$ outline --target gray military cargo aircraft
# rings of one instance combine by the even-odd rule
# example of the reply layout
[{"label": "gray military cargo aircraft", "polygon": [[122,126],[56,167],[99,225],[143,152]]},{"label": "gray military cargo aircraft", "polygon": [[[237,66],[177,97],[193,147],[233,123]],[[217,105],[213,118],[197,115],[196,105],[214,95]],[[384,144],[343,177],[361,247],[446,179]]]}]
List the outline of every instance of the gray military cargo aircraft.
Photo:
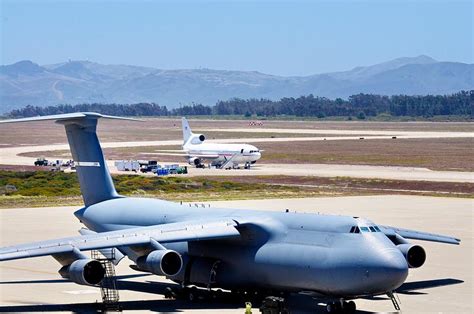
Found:
[{"label": "gray military cargo aircraft", "polygon": [[80,236],[51,240],[0,248],[0,261],[51,255],[61,264],[60,275],[80,285],[97,285],[102,281],[105,272],[101,263],[85,255],[83,251],[113,248],[117,251],[117,263],[124,255],[134,262],[133,268],[169,278],[185,287],[196,286],[208,289],[217,288],[239,291],[270,293],[310,292],[326,300],[328,312],[341,312],[350,313],[355,311],[354,299],[390,293],[403,284],[410,268],[422,267],[426,257],[424,249],[420,245],[410,243],[407,239],[423,240],[454,244],[459,244],[460,240],[452,237],[378,225],[366,219],[357,217],[215,208],[195,208],[163,200],[125,197],[116,193],[96,132],[98,118],[128,119],[92,113],[73,113],[4,121],[0,123],[53,120],[65,126],[67,137],[76,167],[85,206],[75,212],[75,216],[87,227]]}]

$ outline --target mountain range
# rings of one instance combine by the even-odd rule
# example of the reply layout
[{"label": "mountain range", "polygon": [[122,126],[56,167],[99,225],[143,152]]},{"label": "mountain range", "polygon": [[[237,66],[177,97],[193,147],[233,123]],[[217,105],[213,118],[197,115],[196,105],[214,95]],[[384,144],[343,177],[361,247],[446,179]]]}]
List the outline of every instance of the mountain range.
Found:
[{"label": "mountain range", "polygon": [[118,103],[123,104],[145,102],[153,102],[173,108],[193,102],[212,106],[219,100],[226,100],[233,97],[246,98],[266,98],[274,100],[284,97],[296,97],[310,94],[332,98],[343,98],[360,93],[368,93],[388,95],[401,94],[411,95],[448,94],[463,90],[474,89],[474,64],[454,62],[440,62],[430,57],[422,55],[417,57],[405,57],[370,66],[358,67],[348,71],[319,74],[307,76],[292,76],[288,77],[265,74],[254,71],[235,71],[203,69],[160,70],[155,68],[126,65],[106,65],[88,61],[75,61],[46,65],[39,65],[31,61],[22,61],[9,65],[0,66],[0,113],[28,105],[42,106],[60,104],[97,103]]}]

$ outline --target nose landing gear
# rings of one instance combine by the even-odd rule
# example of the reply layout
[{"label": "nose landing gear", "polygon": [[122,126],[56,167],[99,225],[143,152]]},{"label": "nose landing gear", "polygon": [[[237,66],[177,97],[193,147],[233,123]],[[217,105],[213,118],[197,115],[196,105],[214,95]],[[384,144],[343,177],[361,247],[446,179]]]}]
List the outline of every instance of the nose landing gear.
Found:
[{"label": "nose landing gear", "polygon": [[356,305],[354,301],[351,301],[347,302],[342,300],[338,302],[327,303],[326,310],[327,313],[336,314],[351,314],[355,313],[356,309]]}]

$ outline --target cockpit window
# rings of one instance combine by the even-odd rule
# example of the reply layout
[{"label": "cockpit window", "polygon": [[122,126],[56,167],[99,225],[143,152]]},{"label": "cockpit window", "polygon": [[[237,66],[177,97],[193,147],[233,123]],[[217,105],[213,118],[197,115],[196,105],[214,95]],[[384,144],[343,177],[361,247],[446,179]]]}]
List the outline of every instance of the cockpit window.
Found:
[{"label": "cockpit window", "polygon": [[359,227],[357,226],[352,226],[350,230],[350,233],[360,233]]},{"label": "cockpit window", "polygon": [[370,232],[381,232],[381,231],[378,226],[364,226],[359,228],[358,226],[352,226],[350,230],[350,233]]}]

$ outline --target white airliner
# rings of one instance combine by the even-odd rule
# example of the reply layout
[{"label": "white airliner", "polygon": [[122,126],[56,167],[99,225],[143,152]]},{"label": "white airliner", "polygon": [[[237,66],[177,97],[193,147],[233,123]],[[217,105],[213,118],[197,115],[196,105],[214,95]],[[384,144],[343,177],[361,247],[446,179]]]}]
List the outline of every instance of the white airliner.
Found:
[{"label": "white airliner", "polygon": [[209,143],[205,143],[205,136],[202,134],[194,134],[192,131],[186,118],[182,117],[183,144],[182,148],[190,165],[194,165],[197,167],[204,167],[203,161],[206,160],[210,161],[210,165],[226,169],[238,167],[239,164],[244,164],[246,169],[250,168],[250,165],[255,163],[259,159],[261,158],[261,151],[255,146],[247,144],[231,144]]}]

